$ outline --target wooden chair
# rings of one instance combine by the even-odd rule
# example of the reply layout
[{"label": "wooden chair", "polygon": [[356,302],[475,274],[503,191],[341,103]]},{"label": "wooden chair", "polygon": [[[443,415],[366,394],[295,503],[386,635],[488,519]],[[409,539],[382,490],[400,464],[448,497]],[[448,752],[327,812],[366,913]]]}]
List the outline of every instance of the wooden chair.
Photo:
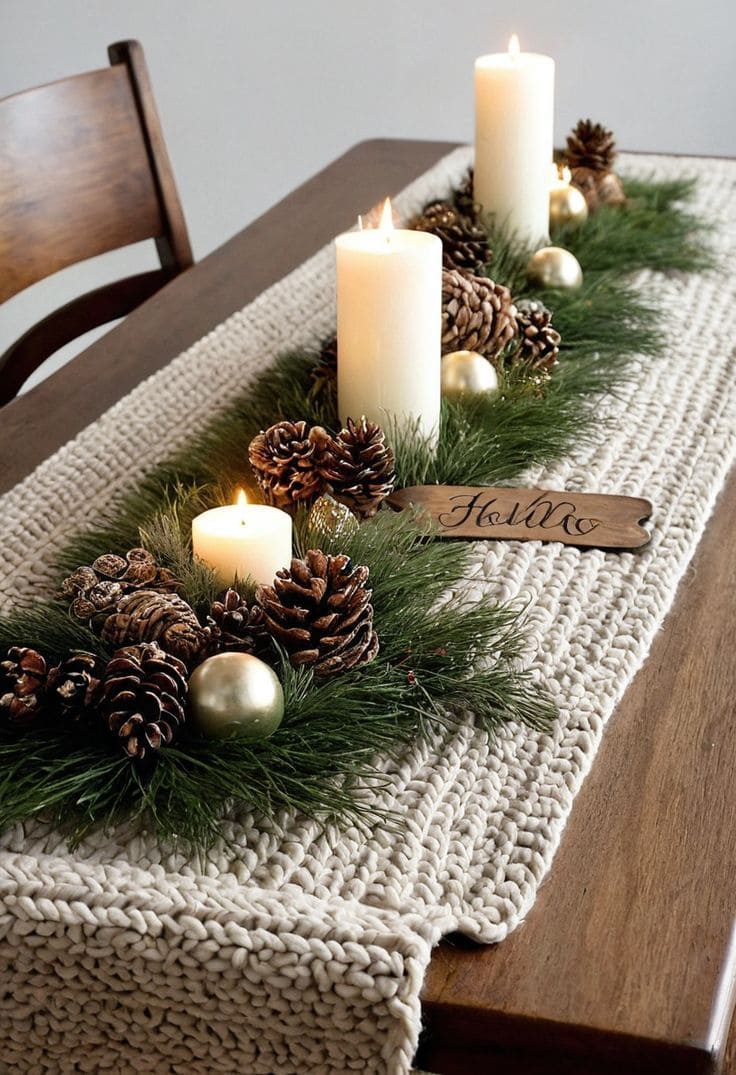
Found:
[{"label": "wooden chair", "polygon": [[0,358],[0,406],[12,398],[32,372],[63,345],[91,329],[126,315],[193,262],[187,231],[155,105],[142,48],[137,41],[123,41],[108,47],[110,67],[75,76],[0,100],[0,304],[32,284],[76,262],[153,237],[162,268],[133,275],[79,296],[32,328]]}]

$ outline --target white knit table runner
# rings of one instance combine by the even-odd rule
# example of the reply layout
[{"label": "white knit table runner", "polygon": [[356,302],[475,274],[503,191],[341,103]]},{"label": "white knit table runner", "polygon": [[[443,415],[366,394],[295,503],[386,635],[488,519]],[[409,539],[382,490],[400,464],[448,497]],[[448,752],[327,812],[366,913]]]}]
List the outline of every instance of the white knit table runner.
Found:
[{"label": "white knit table runner", "polygon": [[[637,381],[600,409],[616,419],[599,441],[536,478],[549,487],[649,496],[655,505],[653,540],[639,553],[610,553],[539,543],[477,543],[466,591],[479,600],[531,597],[532,661],[560,707],[560,719],[548,737],[510,726],[494,744],[468,722],[449,740],[409,750],[401,763],[387,766],[391,786],[381,797],[406,820],[403,833],[328,832],[300,818],[283,817],[283,833],[264,831],[245,812],[227,823],[239,853],[215,850],[200,864],[163,852],[149,834],[96,835],[72,854],[56,834],[34,824],[2,836],[0,940],[3,1061],[11,1071],[233,1073],[406,1073],[420,1029],[420,989],[432,947],[447,931],[460,930],[481,942],[501,941],[529,911],[611,713],[645,656],[691,558],[733,456],[736,430],[736,276],[722,271],[706,276],[640,274],[641,287],[654,291],[664,308],[665,358],[641,362]],[[150,378],[0,500],[0,609],[44,586],[53,550],[99,506],[124,488],[127,474],[165,458],[263,367],[264,357],[322,338],[334,325],[333,254],[329,246]],[[623,173],[698,177],[697,208],[716,222],[715,242],[727,268],[736,253],[735,162],[636,157],[621,160]],[[403,193],[398,209],[412,211],[459,179],[471,157],[465,149],[450,155]]]}]

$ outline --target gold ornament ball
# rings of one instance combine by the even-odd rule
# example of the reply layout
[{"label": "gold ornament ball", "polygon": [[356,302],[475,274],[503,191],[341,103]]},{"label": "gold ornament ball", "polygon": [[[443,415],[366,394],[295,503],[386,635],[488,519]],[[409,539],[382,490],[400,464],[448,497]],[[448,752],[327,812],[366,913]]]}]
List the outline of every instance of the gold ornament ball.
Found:
[{"label": "gold ornament ball", "polygon": [[441,385],[442,395],[448,399],[491,394],[498,390],[498,378],[495,368],[485,357],[472,351],[463,350],[450,353],[443,357],[441,363]]},{"label": "gold ornament ball", "polygon": [[551,228],[556,228],[568,224],[579,226],[588,218],[588,207],[585,197],[581,191],[573,186],[567,185],[553,188],[550,192],[550,206],[549,219]]},{"label": "gold ornament ball", "polygon": [[193,672],[189,681],[189,697],[193,719],[200,732],[209,737],[222,738],[237,736],[252,739],[264,738],[272,734],[280,725],[284,712],[284,696],[281,684],[274,671],[260,659],[245,653],[230,652],[217,654],[203,661]]},{"label": "gold ornament ball", "polygon": [[541,249],[532,255],[527,267],[527,273],[531,282],[543,288],[566,289],[576,289],[582,285],[583,277],[581,266],[576,257],[570,252],[561,247],[549,246]]}]

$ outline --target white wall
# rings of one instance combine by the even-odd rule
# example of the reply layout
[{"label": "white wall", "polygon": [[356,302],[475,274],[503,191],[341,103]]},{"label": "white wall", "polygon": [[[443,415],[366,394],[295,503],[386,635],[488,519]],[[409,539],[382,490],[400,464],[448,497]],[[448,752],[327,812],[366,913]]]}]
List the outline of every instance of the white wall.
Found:
[{"label": "white wall", "polygon": [[[299,183],[357,142],[376,135],[469,141],[473,130],[472,61],[478,53],[504,48],[511,31],[519,32],[523,48],[550,53],[557,60],[557,141],[581,115],[589,115],[615,129],[621,147],[736,156],[736,5],[733,0],[608,0],[523,0],[514,4],[488,0],[372,0],[371,4],[315,0],[0,0],[0,97],[34,85],[106,64],[106,44],[130,36],[143,43],[196,257],[201,258]],[[49,280],[0,307],[0,353],[23,329],[72,294],[101,281],[99,266],[80,266],[72,281]],[[123,255],[125,272],[144,264]]]}]

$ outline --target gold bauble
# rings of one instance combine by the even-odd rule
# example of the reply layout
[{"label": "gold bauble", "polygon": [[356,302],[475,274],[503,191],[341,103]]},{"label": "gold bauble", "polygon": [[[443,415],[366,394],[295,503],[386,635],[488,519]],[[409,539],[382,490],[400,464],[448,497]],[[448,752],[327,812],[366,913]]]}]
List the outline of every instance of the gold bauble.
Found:
[{"label": "gold bauble", "polygon": [[578,288],[582,285],[583,277],[581,266],[576,257],[570,252],[560,247],[549,246],[541,249],[533,254],[527,266],[527,273],[531,282],[543,288],[564,289],[573,289]]},{"label": "gold bauble", "polygon": [[581,191],[575,187],[570,185],[552,187],[550,194],[550,201],[549,220],[551,229],[557,228],[567,224],[580,225],[588,218],[588,207],[585,197]]},{"label": "gold bauble", "polygon": [[193,672],[189,681],[189,698],[193,720],[200,732],[208,737],[221,738],[236,736],[253,739],[264,738],[272,734],[280,725],[284,712],[284,696],[281,684],[274,671],[260,659],[246,653],[231,652],[217,654],[203,661]]},{"label": "gold bauble", "polygon": [[441,385],[442,395],[449,400],[481,395],[489,395],[498,390],[498,378],[495,368],[484,356],[472,351],[463,350],[450,353],[444,356],[441,363]]},{"label": "gold bauble", "polygon": [[353,536],[359,528],[359,521],[346,505],[341,504],[328,494],[324,494],[315,501],[309,512],[307,521],[310,528],[314,530],[316,534],[323,538],[346,539]]}]

